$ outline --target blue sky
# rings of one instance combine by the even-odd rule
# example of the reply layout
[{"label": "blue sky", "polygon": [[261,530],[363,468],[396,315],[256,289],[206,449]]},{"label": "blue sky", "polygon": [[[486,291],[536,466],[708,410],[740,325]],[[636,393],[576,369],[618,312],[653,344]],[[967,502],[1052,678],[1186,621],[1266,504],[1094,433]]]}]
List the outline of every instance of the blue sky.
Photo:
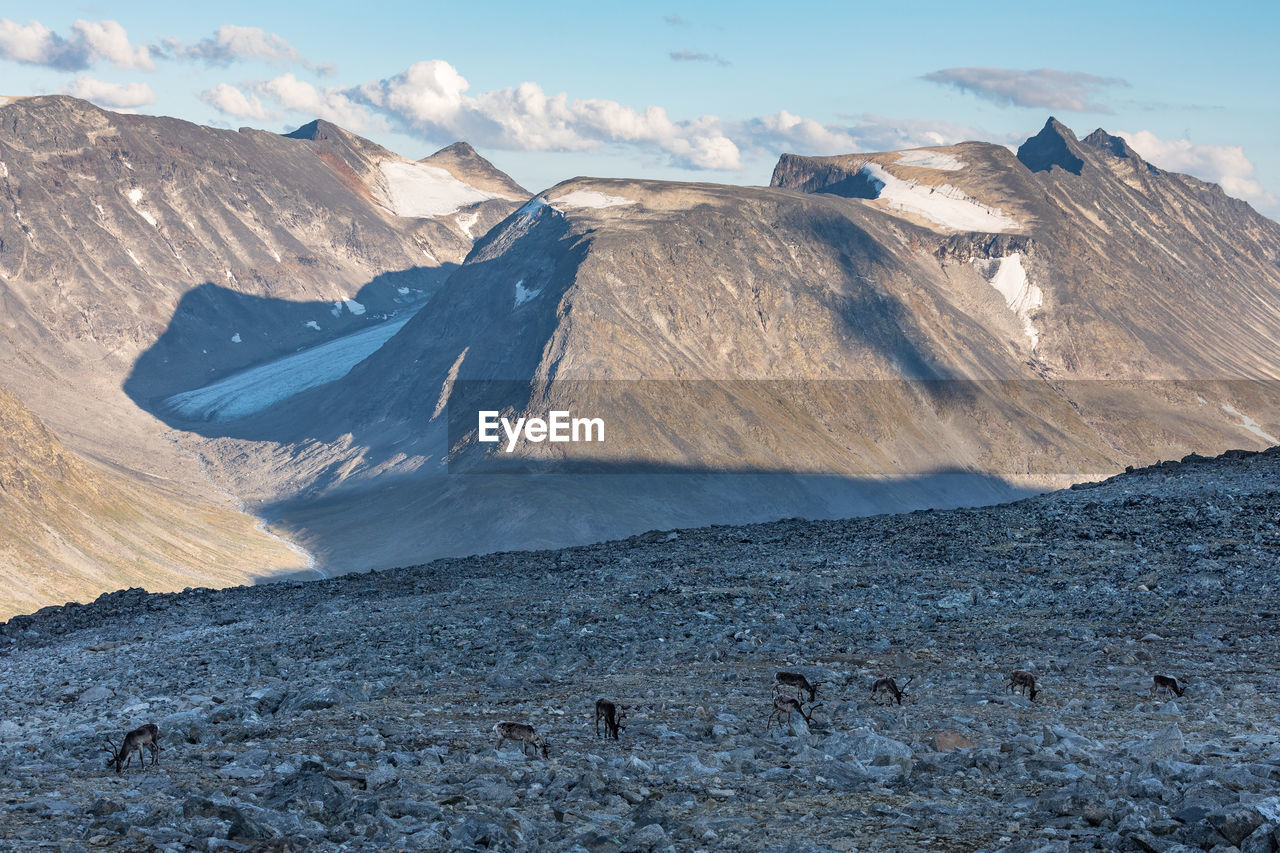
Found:
[{"label": "blue sky", "polygon": [[270,4],[56,3],[9,0],[0,14],[0,95],[72,92],[109,107],[171,115],[218,126],[286,130],[319,114],[415,159],[463,137],[534,191],[577,174],[765,184],[779,152],[830,153],[939,144],[973,138],[1016,144],[1054,114],[1082,135],[1099,126],[1128,134],[1135,147],[1155,164],[1213,180],[1273,216],[1280,215],[1280,102],[1270,93],[1280,74],[1280,4],[1268,3],[1134,3],[754,3],[494,3]]}]

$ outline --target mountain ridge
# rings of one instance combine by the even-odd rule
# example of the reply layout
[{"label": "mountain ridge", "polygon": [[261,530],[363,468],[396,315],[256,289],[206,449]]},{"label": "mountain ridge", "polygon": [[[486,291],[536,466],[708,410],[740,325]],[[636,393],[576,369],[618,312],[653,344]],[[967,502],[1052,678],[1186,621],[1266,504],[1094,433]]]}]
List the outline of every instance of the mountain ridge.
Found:
[{"label": "mountain ridge", "polygon": [[[204,127],[177,119],[110,112],[68,96],[39,96],[5,102],[0,110],[0,385],[10,388],[68,451],[94,468],[107,468],[137,503],[154,493],[157,506],[174,506],[160,485],[186,494],[182,516],[241,513],[220,483],[213,482],[189,433],[164,426],[152,413],[158,399],[416,311],[469,251],[474,239],[523,201],[496,198],[449,176],[449,198],[433,216],[397,216],[383,165],[413,162],[324,121],[313,122],[291,136],[248,128],[237,131]],[[235,538],[259,542],[263,575],[275,567],[296,569],[301,559],[242,513]],[[194,577],[207,576],[198,548],[185,558]],[[129,542],[143,562],[155,558],[135,536]],[[409,184],[408,191],[430,194],[436,185]]]}]

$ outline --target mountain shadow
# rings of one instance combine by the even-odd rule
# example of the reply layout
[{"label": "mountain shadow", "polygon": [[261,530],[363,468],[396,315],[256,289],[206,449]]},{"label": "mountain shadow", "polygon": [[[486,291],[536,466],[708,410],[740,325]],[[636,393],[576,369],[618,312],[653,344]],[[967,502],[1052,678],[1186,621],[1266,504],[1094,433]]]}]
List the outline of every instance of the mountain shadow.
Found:
[{"label": "mountain shadow", "polygon": [[[364,490],[316,499],[282,501],[260,508],[259,515],[310,550],[325,576],[410,565],[442,557],[566,547],[626,537],[647,531],[772,521],[782,518],[827,519],[1002,503],[1021,499],[1042,491],[1013,484],[999,477],[958,470],[941,470],[916,477],[878,478],[743,471],[731,473],[688,467],[650,465],[647,473],[636,473],[622,464],[612,471],[601,465],[594,473],[529,475],[509,474],[451,474],[377,485]],[[301,572],[280,576],[262,575],[259,580],[303,579]]]},{"label": "mountain shadow", "polygon": [[202,388],[240,372],[299,352],[310,350],[398,319],[407,319],[423,307],[456,265],[448,263],[440,267],[420,267],[378,275],[360,288],[353,298],[341,301],[297,301],[249,295],[208,281],[183,295],[162,335],[138,358],[122,388],[137,405],[173,427],[208,435],[226,435],[225,430],[201,428],[202,418],[182,415],[164,402],[174,395]]}]

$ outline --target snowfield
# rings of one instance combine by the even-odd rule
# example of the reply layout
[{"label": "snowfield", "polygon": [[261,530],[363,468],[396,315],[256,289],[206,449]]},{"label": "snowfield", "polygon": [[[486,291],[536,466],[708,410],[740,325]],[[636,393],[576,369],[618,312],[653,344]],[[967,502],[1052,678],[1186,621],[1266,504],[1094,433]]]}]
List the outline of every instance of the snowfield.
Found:
[{"label": "snowfield", "polygon": [[203,387],[171,396],[165,402],[166,407],[186,419],[224,422],[245,417],[310,388],[336,381],[344,376],[357,364],[376,351],[408,322],[411,315],[379,324],[375,326],[251,368]]},{"label": "snowfield", "polygon": [[915,149],[901,152],[896,160],[897,165],[927,168],[942,171],[953,171],[960,170],[965,167],[965,163],[952,155],[927,149]]},{"label": "snowfield", "polygon": [[541,292],[541,288],[529,290],[524,287],[524,280],[522,279],[515,284],[515,295],[514,308],[518,308],[538,296]]},{"label": "snowfield", "polygon": [[1280,444],[1280,440],[1262,430],[1258,421],[1251,417],[1244,414],[1234,407],[1225,404],[1220,407],[1228,413],[1240,418],[1241,422],[1240,426],[1255,435],[1273,445]]},{"label": "snowfield", "polygon": [[635,204],[635,201],[624,197],[610,196],[596,190],[575,190],[550,201],[554,205],[572,208],[587,208],[598,209],[616,206]]},{"label": "snowfield", "polygon": [[1022,264],[1020,253],[1015,252],[1010,255],[997,260],[994,272],[988,279],[990,285],[1000,293],[1009,309],[1024,322],[1024,332],[1031,342],[1033,350],[1037,345],[1039,332],[1031,321],[1031,315],[1043,305],[1043,292],[1039,287],[1031,283]]},{"label": "snowfield", "polygon": [[127,197],[138,213],[151,225],[158,228],[158,223],[154,216],[146,210],[140,206],[143,194],[140,189],[134,188],[128,192]]},{"label": "snowfield", "polygon": [[468,205],[492,199],[516,200],[509,196],[481,190],[455,178],[444,169],[419,163],[388,161],[380,165],[386,188],[387,203],[398,216],[420,218],[451,214]]},{"label": "snowfield", "polygon": [[983,204],[968,196],[960,190],[947,184],[933,186],[920,184],[914,180],[904,180],[891,174],[878,163],[869,163],[862,168],[861,173],[877,185],[877,198],[887,200],[889,209],[916,214],[946,228],[963,231],[1001,232],[1018,227],[1018,223],[998,209]]}]

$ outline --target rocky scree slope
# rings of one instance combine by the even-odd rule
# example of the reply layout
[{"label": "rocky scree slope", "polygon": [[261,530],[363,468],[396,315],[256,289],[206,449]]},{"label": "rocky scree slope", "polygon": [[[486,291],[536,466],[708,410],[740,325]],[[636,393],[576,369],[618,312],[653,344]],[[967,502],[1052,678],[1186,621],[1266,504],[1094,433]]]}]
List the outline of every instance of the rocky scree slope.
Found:
[{"label": "rocky scree slope", "polygon": [[[580,851],[727,850],[1275,851],[1280,823],[1280,651],[1275,642],[1275,594],[1280,582],[1280,450],[1165,463],[1098,483],[996,507],[856,519],[667,531],[570,550],[500,554],[310,583],[150,596],[134,589],[12,620],[0,628],[0,811],[7,845],[151,850],[524,849]],[[764,730],[773,672],[794,669],[821,683],[814,722]],[[101,741],[148,720],[158,724],[164,746],[159,765],[117,776],[104,769]],[[551,739],[549,761],[496,745],[491,727],[502,719],[528,722]],[[590,711],[599,695],[635,706],[619,743],[596,741]],[[873,704],[869,684],[878,676],[914,677],[902,707]],[[1042,686],[1035,703],[1004,690],[1010,669],[1032,670]],[[1182,698],[1149,697],[1152,673],[1176,676],[1187,688]]]}]

